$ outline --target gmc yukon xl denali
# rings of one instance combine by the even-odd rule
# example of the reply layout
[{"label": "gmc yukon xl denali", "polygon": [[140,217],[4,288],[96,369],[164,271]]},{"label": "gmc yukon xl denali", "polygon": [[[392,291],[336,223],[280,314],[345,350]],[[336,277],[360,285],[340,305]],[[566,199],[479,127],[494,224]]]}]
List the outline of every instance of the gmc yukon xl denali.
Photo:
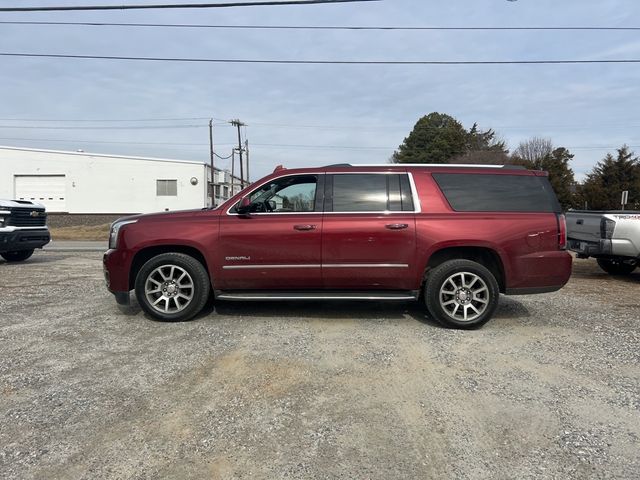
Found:
[{"label": "gmc yukon xl denali", "polygon": [[23,261],[31,257],[36,248],[41,248],[50,242],[50,234],[46,224],[47,215],[44,206],[35,202],[20,200],[0,200],[0,256],[9,262]]},{"label": "gmc yukon xl denali", "polygon": [[508,295],[553,292],[566,284],[571,274],[571,257],[566,251],[566,224],[545,172],[498,166],[407,165],[354,166],[344,164],[325,167],[288,170],[280,167],[217,208],[145,215],[122,218],[111,226],[109,250],[104,254],[104,270],[108,288],[122,305],[127,303],[132,289],[142,309],[154,318],[167,321],[187,320],[197,315],[213,293],[215,301],[316,300],[324,299],[394,301],[422,300],[433,317],[448,327],[471,328],[487,323],[496,309],[500,292]]}]

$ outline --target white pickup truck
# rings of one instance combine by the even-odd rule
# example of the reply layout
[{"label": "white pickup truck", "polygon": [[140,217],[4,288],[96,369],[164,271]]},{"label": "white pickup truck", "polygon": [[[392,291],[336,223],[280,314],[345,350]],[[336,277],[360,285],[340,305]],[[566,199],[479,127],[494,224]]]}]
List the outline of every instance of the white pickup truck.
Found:
[{"label": "white pickup truck", "polygon": [[577,253],[578,258],[596,258],[600,267],[609,274],[616,275],[627,275],[632,273],[640,263],[640,211],[570,211],[566,213],[567,227],[568,248]]},{"label": "white pickup truck", "polygon": [[30,258],[36,248],[41,248],[50,241],[50,233],[46,224],[47,214],[44,206],[35,202],[20,200],[0,200],[0,256],[9,262],[23,261]]}]

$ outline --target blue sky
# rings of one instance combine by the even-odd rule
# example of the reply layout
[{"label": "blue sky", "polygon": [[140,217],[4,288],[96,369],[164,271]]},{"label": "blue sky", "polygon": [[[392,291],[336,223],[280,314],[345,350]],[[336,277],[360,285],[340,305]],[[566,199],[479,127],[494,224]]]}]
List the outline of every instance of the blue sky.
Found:
[{"label": "blue sky", "polygon": [[[607,153],[624,144],[640,147],[640,64],[585,65],[443,66],[341,66],[157,63],[122,61],[0,58],[0,145],[6,145],[201,160],[208,160],[206,120],[119,123],[21,122],[16,119],[126,119],[212,117],[221,120],[239,118],[248,124],[253,178],[270,172],[278,163],[289,167],[348,162],[385,163],[421,115],[436,111],[452,114],[469,128],[476,121],[482,128],[494,127],[511,148],[531,136],[550,137],[556,145],[569,147],[575,155],[573,167],[579,178]],[[519,32],[285,31],[0,25],[0,51],[10,52],[269,59],[402,60],[616,59],[640,57],[640,37],[637,32]],[[464,0],[448,1],[386,0],[379,2],[330,5],[199,10],[0,14],[0,20],[40,20],[236,24],[451,26],[639,26],[640,4],[637,0],[562,0]],[[227,125],[215,125],[216,152],[227,156],[235,139],[235,131]],[[153,126],[164,125],[167,129],[48,129],[23,127]],[[122,4],[108,0],[58,1],[49,4]],[[3,6],[21,6],[25,1],[3,1]],[[220,167],[228,167],[228,161],[217,161]]]}]

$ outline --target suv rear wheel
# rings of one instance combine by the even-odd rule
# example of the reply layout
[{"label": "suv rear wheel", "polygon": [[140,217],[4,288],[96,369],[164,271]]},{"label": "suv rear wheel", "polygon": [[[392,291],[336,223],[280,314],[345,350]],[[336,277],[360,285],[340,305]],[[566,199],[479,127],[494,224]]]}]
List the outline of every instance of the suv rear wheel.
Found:
[{"label": "suv rear wheel", "polygon": [[13,251],[0,253],[0,257],[1,256],[8,262],[18,262],[26,260],[32,256],[35,250],[31,249],[32,250],[27,250]]},{"label": "suv rear wheel", "polygon": [[206,270],[202,264],[191,256],[179,253],[165,253],[152,258],[145,263],[137,274],[135,284],[135,291],[138,302],[143,310],[151,316],[162,321],[185,321],[191,319],[200,312],[208,300],[210,292],[210,286],[209,277]]},{"label": "suv rear wheel", "polygon": [[442,324],[448,327],[464,329],[476,328],[486,323],[492,316],[497,306],[499,297],[499,287],[493,274],[485,267],[479,263],[463,259],[457,259],[445,262],[433,269],[427,279],[424,295],[427,308],[433,317]]}]

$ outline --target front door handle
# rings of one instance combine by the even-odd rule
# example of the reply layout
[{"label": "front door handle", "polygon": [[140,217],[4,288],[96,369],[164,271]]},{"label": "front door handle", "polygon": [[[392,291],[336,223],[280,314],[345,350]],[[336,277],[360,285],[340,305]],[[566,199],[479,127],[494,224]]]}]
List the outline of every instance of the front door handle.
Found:
[{"label": "front door handle", "polygon": [[387,229],[394,230],[399,230],[406,229],[410,226],[407,224],[387,224],[386,227]]},{"label": "front door handle", "polygon": [[315,225],[306,224],[304,225],[294,225],[293,229],[300,231],[309,231],[314,230],[318,227]]}]

